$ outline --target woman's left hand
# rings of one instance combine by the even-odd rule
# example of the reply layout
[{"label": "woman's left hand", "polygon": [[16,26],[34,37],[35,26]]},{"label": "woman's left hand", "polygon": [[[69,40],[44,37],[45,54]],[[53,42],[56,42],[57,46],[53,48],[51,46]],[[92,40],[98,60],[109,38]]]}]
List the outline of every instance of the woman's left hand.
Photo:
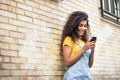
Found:
[{"label": "woman's left hand", "polygon": [[94,51],[95,47],[95,41],[90,42],[93,44],[91,48],[91,51]]}]

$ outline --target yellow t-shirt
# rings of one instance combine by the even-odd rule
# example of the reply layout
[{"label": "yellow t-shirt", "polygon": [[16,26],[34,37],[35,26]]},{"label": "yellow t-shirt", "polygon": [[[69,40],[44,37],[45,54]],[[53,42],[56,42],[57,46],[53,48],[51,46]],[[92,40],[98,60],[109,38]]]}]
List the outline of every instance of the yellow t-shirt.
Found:
[{"label": "yellow t-shirt", "polygon": [[[78,44],[74,42],[73,41],[71,37],[67,36],[64,40],[63,45],[64,47],[66,45],[72,48],[71,55],[72,56],[74,56],[80,49]],[[85,44],[82,40],[78,40],[79,44],[83,46]]]}]

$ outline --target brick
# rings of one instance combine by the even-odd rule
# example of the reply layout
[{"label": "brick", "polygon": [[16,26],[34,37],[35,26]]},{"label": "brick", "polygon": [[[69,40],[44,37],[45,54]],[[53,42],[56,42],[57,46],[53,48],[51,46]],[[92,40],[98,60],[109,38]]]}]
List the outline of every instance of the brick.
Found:
[{"label": "brick", "polygon": [[53,19],[46,16],[40,15],[40,19],[44,21],[51,22],[53,22]]},{"label": "brick", "polygon": [[42,76],[38,76],[40,77],[36,77],[36,80],[46,80],[42,78],[44,77]]},{"label": "brick", "polygon": [[19,27],[18,26],[18,31],[25,34],[29,34],[32,33],[33,30],[25,28]]},{"label": "brick", "polygon": [[0,56],[0,62],[3,62],[3,58],[4,57]]},{"label": "brick", "polygon": [[47,12],[36,8],[33,8],[33,12],[43,15],[47,14],[45,13]]},{"label": "brick", "polygon": [[9,49],[9,44],[3,43],[0,42],[0,48],[3,49]]},{"label": "brick", "polygon": [[52,71],[51,67],[49,66],[51,65],[45,65],[43,62],[40,63],[39,61],[39,64],[44,64],[44,65],[36,65],[35,69],[37,69],[41,71],[42,70],[43,71],[47,71],[51,70]]},{"label": "brick", "polygon": [[41,41],[45,42],[45,41],[49,43],[53,43],[54,41],[54,44],[59,44],[61,42],[58,40],[54,40],[47,37],[46,38],[42,37],[41,36]]},{"label": "brick", "polygon": [[30,11],[32,11],[32,7],[19,3],[17,3],[17,6],[22,9]]},{"label": "brick", "polygon": [[43,71],[43,75],[54,75],[54,71]]},{"label": "brick", "polygon": [[5,50],[1,50],[1,55],[10,56],[17,56],[18,55],[17,51]]},{"label": "brick", "polygon": [[[36,44],[37,41],[40,41],[40,38],[37,36],[32,36],[35,34],[30,35],[30,34],[26,36],[28,37],[24,40],[20,39],[18,40],[18,44],[23,44],[25,46],[32,46],[36,47],[37,46],[33,44]],[[32,38],[30,41],[31,36]]]},{"label": "brick", "polygon": [[[36,54],[32,52],[28,52],[24,51],[20,50],[22,51],[19,51],[19,56],[21,57],[25,57],[30,58],[28,57],[35,58],[36,58]],[[35,62],[31,60],[30,60],[28,62],[30,61]],[[34,59],[33,58],[33,60],[34,60]]]},{"label": "brick", "polygon": [[24,76],[19,79],[21,80],[28,80],[28,77],[26,76]]},{"label": "brick", "polygon": [[51,32],[55,34],[59,34],[60,35],[61,34],[61,30],[53,29],[51,29]]},{"label": "brick", "polygon": [[38,36],[43,37],[44,37],[45,34],[47,38],[50,37],[52,38],[51,34],[48,33],[44,31],[39,31],[38,34]]},{"label": "brick", "polygon": [[26,63],[27,62],[26,58],[13,57],[11,57],[11,62],[18,63]]},{"label": "brick", "polygon": [[37,19],[33,19],[33,23],[41,26],[41,24],[43,24],[41,20]]},{"label": "brick", "polygon": [[26,69],[26,66],[24,66],[28,64],[18,64],[18,68],[22,70],[22,69]]},{"label": "brick", "polygon": [[36,77],[28,77],[27,76],[28,80],[36,80]]},{"label": "brick", "polygon": [[38,75],[42,75],[42,71],[34,70],[30,70],[28,73],[28,75],[32,75],[37,76]]},{"label": "brick", "polygon": [[64,78],[61,76],[54,76],[53,75],[52,80],[62,80]]},{"label": "brick", "polygon": [[9,23],[14,25],[19,26],[25,27],[25,22],[24,22],[17,20],[13,19],[9,19]]},{"label": "brick", "polygon": [[46,32],[50,32],[48,33],[52,32],[51,29],[52,28],[45,27],[41,27],[41,30]]},{"label": "brick", "polygon": [[[32,59],[29,58],[28,60],[28,63],[36,63],[37,62],[38,63],[38,59],[32,58]],[[30,56],[29,56],[30,57]]]},{"label": "brick", "polygon": [[39,4],[32,1],[30,1],[26,0],[25,3],[26,4],[33,7],[39,8]]},{"label": "brick", "polygon": [[[68,13],[67,15],[68,11],[68,10],[63,7],[59,6],[58,9],[60,11],[64,13],[64,15],[61,15],[67,17]],[[65,17],[65,19],[66,19],[66,18]]]},{"label": "brick", "polygon": [[28,11],[25,11],[25,15],[31,17],[32,17],[32,12]]},{"label": "brick", "polygon": [[27,63],[29,64],[19,64],[19,69],[27,69],[31,70],[35,69],[34,66],[34,64]]},{"label": "brick", "polygon": [[58,49],[59,51],[59,45],[58,45],[51,43],[36,43],[37,48],[38,47],[42,47],[41,46],[45,48],[52,48],[57,50]]},{"label": "brick", "polygon": [[28,71],[26,70],[12,70],[11,73],[11,75],[17,76],[18,74],[18,76],[21,75],[21,76],[28,75]]},{"label": "brick", "polygon": [[7,10],[8,8],[8,6],[4,4],[0,3],[0,9]]},{"label": "brick", "polygon": [[19,77],[1,77],[1,80],[19,80]]},{"label": "brick", "polygon": [[15,13],[16,13],[16,7],[8,6],[8,11]]},{"label": "brick", "polygon": [[3,62],[10,62],[10,57],[3,57]]},{"label": "brick", "polygon": [[49,3],[51,2],[47,2],[44,4],[48,7],[55,9],[56,7],[56,5]]},{"label": "brick", "polygon": [[24,39],[25,37],[26,36],[22,33],[14,32],[10,31],[10,36],[13,37]]},{"label": "brick", "polygon": [[8,30],[4,30],[0,29],[0,35],[8,36],[9,35],[9,31]]},{"label": "brick", "polygon": [[34,2],[45,5],[45,1],[41,0],[42,1],[38,0],[33,0]]},{"label": "brick", "polygon": [[20,45],[14,44],[10,44],[10,50],[20,50],[20,48],[21,50]]},{"label": "brick", "polygon": [[16,11],[16,13],[24,15],[24,10],[17,8]]},{"label": "brick", "polygon": [[14,1],[22,3],[24,3],[24,0],[14,0]]},{"label": "brick", "polygon": [[36,80],[36,77],[32,77],[26,76],[22,76],[21,75],[20,80]]},{"label": "brick", "polygon": [[[10,30],[17,31],[17,27],[9,24],[0,23],[0,28],[3,29]],[[11,29],[11,27],[12,27],[12,28]]]},{"label": "brick", "polygon": [[7,23],[8,23],[8,18],[6,17],[0,16],[0,22]]},{"label": "brick", "polygon": [[25,15],[31,17],[40,19],[39,18],[39,14],[33,13],[29,11],[25,11]]},{"label": "brick", "polygon": [[0,15],[2,16],[6,16],[7,17],[16,19],[16,14],[9,12],[8,11],[0,10]]},{"label": "brick", "polygon": [[37,52],[41,52],[41,48],[38,48],[34,46],[29,46],[23,45],[22,44],[21,49],[24,53],[24,51]]},{"label": "brick", "polygon": [[43,71],[43,75],[63,75],[65,73],[62,71]]},{"label": "brick", "polygon": [[40,5],[39,9],[40,8],[42,10],[50,12],[52,11],[52,8],[46,7],[48,6]]},{"label": "brick", "polygon": [[10,43],[17,43],[17,39],[16,38],[6,37],[0,36],[0,41]]},{"label": "brick", "polygon": [[59,66],[51,66],[51,68],[57,71],[64,71],[64,66],[57,65]]},{"label": "brick", "polygon": [[0,70],[0,76],[5,76],[10,75],[10,70]]},{"label": "brick", "polygon": [[0,0],[1,3],[4,3],[12,6],[16,6],[16,2],[15,2],[11,0]]},{"label": "brick", "polygon": [[[40,26],[34,24],[28,23],[26,23],[26,27],[31,29],[38,30],[40,30]],[[38,31],[36,31],[36,32],[37,32]]]},{"label": "brick", "polygon": [[32,22],[32,18],[26,16],[18,15],[18,19],[24,21],[28,22]]},{"label": "brick", "polygon": [[58,16],[55,14],[51,14],[49,11],[48,13],[47,11],[46,16],[51,18],[54,19],[58,19]]},{"label": "brick", "polygon": [[2,63],[1,66],[2,69],[18,69],[18,65],[17,64],[7,63]]},{"label": "brick", "polygon": [[60,16],[63,17],[64,13],[60,11],[56,10],[52,10],[52,13]]},{"label": "brick", "polygon": [[39,14],[33,13],[32,12],[32,17],[38,19],[39,19]]}]

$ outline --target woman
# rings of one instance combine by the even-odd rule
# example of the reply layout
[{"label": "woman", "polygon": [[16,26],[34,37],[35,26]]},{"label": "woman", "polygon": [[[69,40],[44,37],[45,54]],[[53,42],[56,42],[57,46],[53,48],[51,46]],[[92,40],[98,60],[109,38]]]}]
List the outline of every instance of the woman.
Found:
[{"label": "woman", "polygon": [[94,53],[95,43],[94,41],[90,42],[90,28],[88,22],[88,15],[84,12],[78,11],[74,11],[76,12],[71,13],[67,20],[66,24],[64,26],[63,33],[62,31],[61,49],[64,61],[64,63],[67,68],[67,69],[64,75],[63,80],[91,80],[90,76],[89,69],[92,65],[93,63]]}]

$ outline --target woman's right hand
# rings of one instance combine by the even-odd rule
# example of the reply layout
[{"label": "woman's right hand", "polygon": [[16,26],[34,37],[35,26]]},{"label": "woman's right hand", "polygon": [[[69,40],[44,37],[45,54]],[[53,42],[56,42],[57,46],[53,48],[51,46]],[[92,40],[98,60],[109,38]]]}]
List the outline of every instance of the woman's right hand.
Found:
[{"label": "woman's right hand", "polygon": [[86,50],[91,49],[95,47],[95,42],[94,41],[90,42],[91,41],[87,41],[83,47],[83,49],[82,47],[83,51],[88,51]]}]

